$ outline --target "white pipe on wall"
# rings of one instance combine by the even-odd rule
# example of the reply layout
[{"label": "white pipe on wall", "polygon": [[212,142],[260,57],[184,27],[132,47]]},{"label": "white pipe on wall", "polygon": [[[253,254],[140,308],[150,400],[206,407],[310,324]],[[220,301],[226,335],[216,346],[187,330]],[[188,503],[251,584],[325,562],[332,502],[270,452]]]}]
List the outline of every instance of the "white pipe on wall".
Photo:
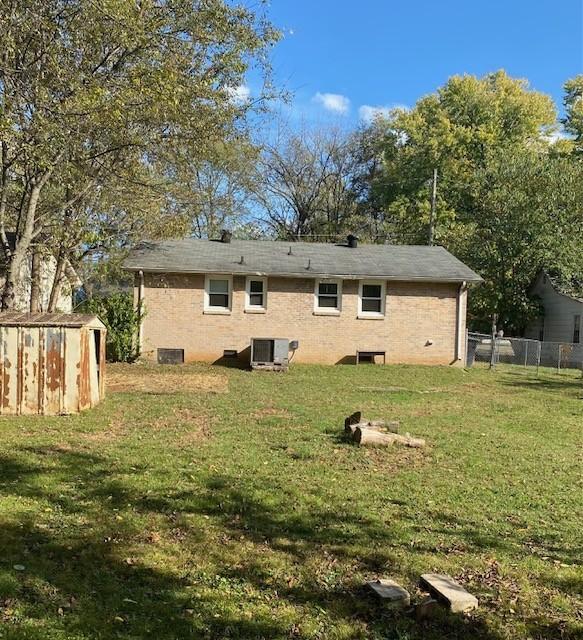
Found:
[{"label": "white pipe on wall", "polygon": [[144,297],[144,273],[141,269],[138,273],[139,282],[138,289],[138,298],[137,311],[139,315],[138,334],[138,344],[139,354],[143,353],[142,352],[143,344],[143,319],[144,315],[143,311]]},{"label": "white pipe on wall", "polygon": [[463,325],[464,315],[462,312],[462,298],[466,290],[466,283],[465,281],[460,284],[458,291],[456,310],[456,360],[458,361],[462,360],[463,348],[462,340],[464,336]]}]

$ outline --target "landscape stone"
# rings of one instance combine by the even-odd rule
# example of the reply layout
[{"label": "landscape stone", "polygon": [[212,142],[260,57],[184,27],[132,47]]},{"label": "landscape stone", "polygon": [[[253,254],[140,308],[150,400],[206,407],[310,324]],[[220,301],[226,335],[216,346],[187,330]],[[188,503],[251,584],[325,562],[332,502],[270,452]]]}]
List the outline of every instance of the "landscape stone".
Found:
[{"label": "landscape stone", "polygon": [[398,609],[408,607],[410,604],[410,596],[409,592],[397,583],[389,579],[377,579],[379,580],[370,581],[366,584],[392,609]]},{"label": "landscape stone", "polygon": [[460,585],[454,581],[451,577],[446,575],[429,573],[421,576],[421,584],[426,587],[440,599],[447,602],[451,611],[455,613],[464,613],[472,610],[478,608],[478,602],[477,598],[468,592]]}]

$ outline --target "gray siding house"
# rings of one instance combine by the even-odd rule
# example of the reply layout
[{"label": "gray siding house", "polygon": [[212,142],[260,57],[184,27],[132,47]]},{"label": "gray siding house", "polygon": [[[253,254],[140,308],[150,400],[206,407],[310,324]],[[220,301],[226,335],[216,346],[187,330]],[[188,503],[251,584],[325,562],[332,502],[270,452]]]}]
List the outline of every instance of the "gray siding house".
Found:
[{"label": "gray siding house", "polygon": [[579,292],[565,289],[558,280],[543,270],[538,275],[531,289],[531,294],[540,298],[544,311],[544,315],[532,323],[525,332],[525,337],[551,342],[578,343],[582,342],[583,327],[582,323],[583,315],[583,291]]}]

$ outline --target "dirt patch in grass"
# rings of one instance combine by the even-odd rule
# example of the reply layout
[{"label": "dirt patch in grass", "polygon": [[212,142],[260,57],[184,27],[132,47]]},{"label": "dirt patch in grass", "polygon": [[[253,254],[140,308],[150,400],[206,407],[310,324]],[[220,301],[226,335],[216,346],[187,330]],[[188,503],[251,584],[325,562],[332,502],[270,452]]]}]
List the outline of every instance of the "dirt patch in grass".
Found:
[{"label": "dirt patch in grass", "polygon": [[174,415],[168,426],[172,428],[183,427],[179,431],[173,444],[176,448],[181,449],[186,446],[198,443],[209,439],[212,433],[211,429],[212,419],[207,415],[193,414],[189,409],[178,409],[174,411]]},{"label": "dirt patch in grass", "polygon": [[225,376],[196,373],[174,373],[170,372],[154,373],[150,371],[131,372],[125,371],[116,371],[108,375],[107,382],[107,391],[111,393],[119,393],[133,391],[152,394],[170,394],[197,391],[221,393],[226,392],[228,387],[228,381]]}]

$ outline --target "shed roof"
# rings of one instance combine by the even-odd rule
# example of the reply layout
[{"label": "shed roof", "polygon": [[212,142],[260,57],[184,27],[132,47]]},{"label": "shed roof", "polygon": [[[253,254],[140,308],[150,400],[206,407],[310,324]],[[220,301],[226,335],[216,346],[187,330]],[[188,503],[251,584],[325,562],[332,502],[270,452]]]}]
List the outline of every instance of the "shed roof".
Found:
[{"label": "shed roof", "polygon": [[77,328],[86,326],[92,328],[105,329],[105,326],[97,316],[92,314],[41,313],[3,312],[0,315],[0,326],[35,326],[68,327]]},{"label": "shed roof", "polygon": [[452,282],[482,282],[481,277],[441,246],[370,245],[360,244],[355,249],[342,244],[309,243],[272,241],[234,240],[229,243],[188,238],[190,239],[144,242],[134,249],[124,263],[126,270],[171,273],[215,273],[299,277],[340,277],[348,279],[368,278]]}]

